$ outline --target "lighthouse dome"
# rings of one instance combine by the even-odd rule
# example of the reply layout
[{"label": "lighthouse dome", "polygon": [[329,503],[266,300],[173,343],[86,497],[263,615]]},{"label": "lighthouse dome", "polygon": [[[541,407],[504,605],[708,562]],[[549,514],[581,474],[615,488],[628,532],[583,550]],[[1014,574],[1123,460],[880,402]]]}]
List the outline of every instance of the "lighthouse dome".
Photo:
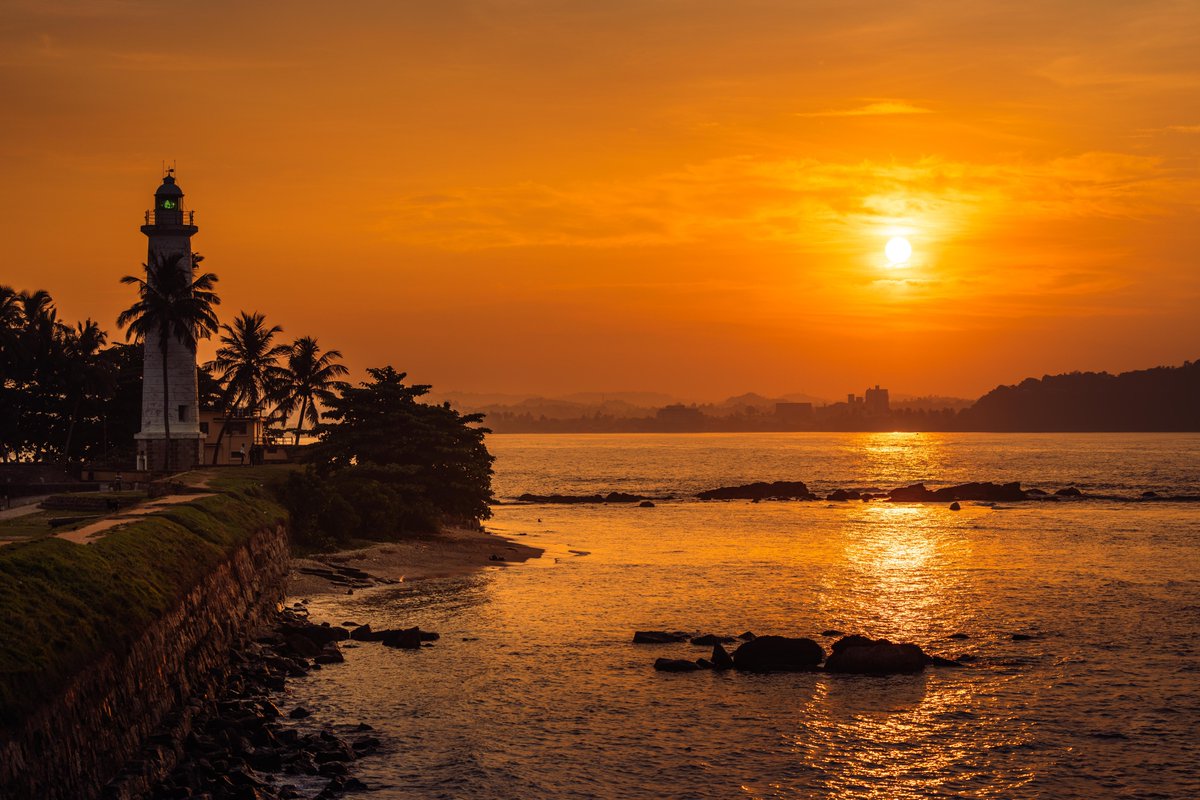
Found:
[{"label": "lighthouse dome", "polygon": [[163,178],[162,183],[155,193],[155,198],[178,198],[183,196],[183,192],[177,185],[173,175],[169,174]]}]

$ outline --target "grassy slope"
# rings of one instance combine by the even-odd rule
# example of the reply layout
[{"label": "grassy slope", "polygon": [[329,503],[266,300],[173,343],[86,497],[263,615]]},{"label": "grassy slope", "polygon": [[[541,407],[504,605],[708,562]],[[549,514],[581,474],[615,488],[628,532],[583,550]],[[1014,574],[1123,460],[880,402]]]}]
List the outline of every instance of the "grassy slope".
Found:
[{"label": "grassy slope", "polygon": [[52,536],[0,547],[0,727],[9,726],[65,684],[69,678],[108,652],[124,652],[151,622],[177,602],[236,547],[262,528],[285,520],[286,514],[262,485],[279,477],[287,468],[265,467],[225,471],[212,483],[218,494],[173,507],[124,527],[90,545],[79,545]]}]

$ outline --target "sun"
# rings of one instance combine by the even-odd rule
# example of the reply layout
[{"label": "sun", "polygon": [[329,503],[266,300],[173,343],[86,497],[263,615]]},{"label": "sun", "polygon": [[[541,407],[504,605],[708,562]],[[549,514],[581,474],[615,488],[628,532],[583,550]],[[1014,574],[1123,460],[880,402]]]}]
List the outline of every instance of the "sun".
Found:
[{"label": "sun", "polygon": [[906,238],[897,236],[890,239],[885,246],[885,254],[889,262],[889,265],[894,267],[903,264],[908,261],[912,254],[913,250],[911,244]]}]

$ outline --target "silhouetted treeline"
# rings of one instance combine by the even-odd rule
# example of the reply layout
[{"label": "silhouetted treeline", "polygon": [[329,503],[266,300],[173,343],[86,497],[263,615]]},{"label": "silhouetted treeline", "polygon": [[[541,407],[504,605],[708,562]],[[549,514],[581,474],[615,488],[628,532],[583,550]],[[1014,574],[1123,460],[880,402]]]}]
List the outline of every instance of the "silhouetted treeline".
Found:
[{"label": "silhouetted treeline", "polygon": [[1028,379],[1014,386],[998,386],[959,415],[959,430],[988,431],[1200,431],[1200,361],[1191,361],[1177,367],[1160,367],[1112,375],[1108,373],[1079,372]]}]

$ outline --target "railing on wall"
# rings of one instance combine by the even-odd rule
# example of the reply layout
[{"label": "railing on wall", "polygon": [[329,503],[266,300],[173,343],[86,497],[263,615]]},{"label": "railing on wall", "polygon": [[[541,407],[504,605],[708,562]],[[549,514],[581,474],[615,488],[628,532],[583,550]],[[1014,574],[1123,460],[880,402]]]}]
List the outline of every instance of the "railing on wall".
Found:
[{"label": "railing on wall", "polygon": [[156,210],[152,209],[146,211],[144,216],[146,225],[194,225],[194,211],[170,210],[164,210],[158,211],[156,220]]}]

